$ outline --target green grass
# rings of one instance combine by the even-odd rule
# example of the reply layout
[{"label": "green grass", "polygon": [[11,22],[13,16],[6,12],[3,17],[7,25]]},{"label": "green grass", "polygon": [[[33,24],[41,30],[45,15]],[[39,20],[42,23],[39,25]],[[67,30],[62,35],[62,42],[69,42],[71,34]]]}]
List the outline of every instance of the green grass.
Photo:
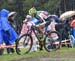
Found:
[{"label": "green grass", "polygon": [[[13,60],[13,61],[25,58],[36,57],[40,57],[38,58],[42,57],[46,58],[44,57],[57,58],[75,58],[75,48],[61,48],[60,50],[56,51],[49,52],[43,51],[41,51],[30,53],[23,55],[18,55],[15,53],[11,55],[6,55],[0,56],[0,61],[8,61]],[[75,61],[75,60],[71,60],[73,59],[69,60],[71,59],[66,59],[61,61]],[[53,61],[55,60],[50,60]],[[40,61],[39,59],[38,61]]]},{"label": "green grass", "polygon": [[35,57],[36,56],[45,55],[49,52],[43,51],[40,52],[39,50],[38,52],[34,52],[23,55],[18,55],[15,53],[11,55],[5,54],[7,55],[0,56],[0,61],[7,61],[14,60],[18,60],[24,58]]}]

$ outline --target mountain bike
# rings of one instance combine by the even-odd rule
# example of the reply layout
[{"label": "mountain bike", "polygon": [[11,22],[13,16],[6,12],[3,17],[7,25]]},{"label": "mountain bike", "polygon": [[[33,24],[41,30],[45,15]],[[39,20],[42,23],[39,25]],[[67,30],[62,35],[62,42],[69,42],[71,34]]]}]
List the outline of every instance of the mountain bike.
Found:
[{"label": "mountain bike", "polygon": [[[31,28],[27,31],[27,33],[19,37],[19,39],[17,40],[17,42],[16,42],[16,52],[17,52],[17,54],[21,55],[20,54],[26,54],[29,53],[32,47],[33,44],[33,41],[36,41],[34,40],[34,37],[32,37],[32,31],[35,35],[39,43],[38,45],[39,45],[39,48],[40,50],[43,50],[43,46],[45,48],[46,51],[50,52],[50,51],[56,50],[60,48],[60,43],[62,43],[60,42],[61,40],[60,34],[57,31],[45,31],[45,33],[44,34],[40,33],[40,31],[39,31],[38,27],[32,25]],[[52,34],[56,34],[57,35],[57,37],[51,37]],[[58,43],[57,43],[58,42]],[[57,43],[57,44],[56,44]]]}]

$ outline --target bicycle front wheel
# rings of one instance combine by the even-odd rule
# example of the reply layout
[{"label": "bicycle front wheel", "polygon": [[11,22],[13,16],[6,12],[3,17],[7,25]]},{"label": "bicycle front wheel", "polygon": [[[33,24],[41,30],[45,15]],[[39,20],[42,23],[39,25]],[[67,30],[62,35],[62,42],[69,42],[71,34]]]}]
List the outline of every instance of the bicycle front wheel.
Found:
[{"label": "bicycle front wheel", "polygon": [[45,50],[49,52],[55,50],[59,49],[60,48],[61,40],[60,34],[56,31],[51,31],[53,32],[49,32],[45,38],[44,42],[44,46]]},{"label": "bicycle front wheel", "polygon": [[20,55],[25,54],[26,54],[30,51],[33,44],[33,42],[32,38],[29,34],[25,34],[21,36],[20,37],[17,41],[16,44],[16,53]]}]

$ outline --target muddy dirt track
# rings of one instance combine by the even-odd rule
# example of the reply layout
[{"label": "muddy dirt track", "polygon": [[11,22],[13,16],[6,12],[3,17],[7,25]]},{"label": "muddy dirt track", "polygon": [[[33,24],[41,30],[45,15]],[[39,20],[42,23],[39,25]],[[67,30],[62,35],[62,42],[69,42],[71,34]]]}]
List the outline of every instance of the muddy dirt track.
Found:
[{"label": "muddy dirt track", "polygon": [[15,61],[75,61],[75,58],[73,57],[56,57],[52,58],[48,55],[44,56],[36,57],[24,58],[23,58],[19,60],[12,60]]}]

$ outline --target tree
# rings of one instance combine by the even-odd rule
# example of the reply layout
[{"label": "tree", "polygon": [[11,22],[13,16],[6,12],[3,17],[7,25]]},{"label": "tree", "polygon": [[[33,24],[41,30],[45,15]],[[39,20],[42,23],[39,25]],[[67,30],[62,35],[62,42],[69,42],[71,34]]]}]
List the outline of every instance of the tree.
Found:
[{"label": "tree", "polygon": [[56,4],[57,5],[59,0],[0,0],[0,9],[4,9],[3,8],[10,10],[8,11],[16,11],[17,12],[17,16],[16,20],[17,18],[17,23],[21,25],[18,27],[21,27],[22,23],[25,18],[25,17],[28,13],[28,11],[31,7],[35,6],[33,7],[36,7],[37,10],[45,10],[51,13],[54,13],[56,8]]}]

